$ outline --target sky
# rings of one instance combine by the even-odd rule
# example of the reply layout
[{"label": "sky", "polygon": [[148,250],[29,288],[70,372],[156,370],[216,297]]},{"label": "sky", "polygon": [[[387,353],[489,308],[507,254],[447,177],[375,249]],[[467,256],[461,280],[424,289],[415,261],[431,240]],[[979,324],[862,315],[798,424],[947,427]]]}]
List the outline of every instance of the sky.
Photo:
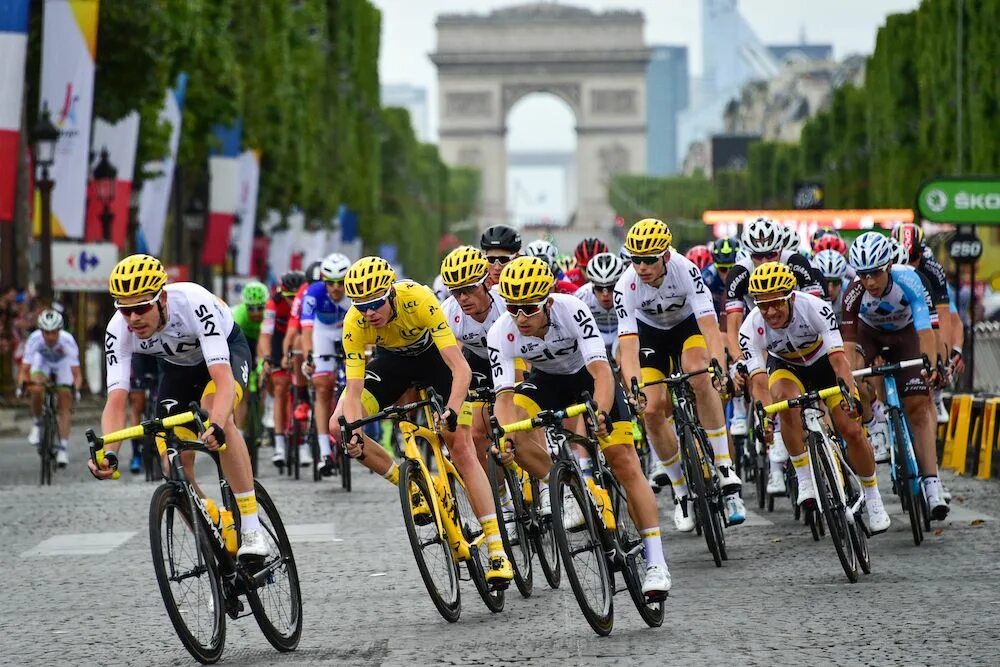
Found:
[{"label": "sky", "polygon": [[[874,47],[877,31],[889,14],[910,11],[919,5],[919,0],[739,0],[739,10],[764,44],[798,43],[803,32],[808,42],[832,44],[836,60],[851,54],[870,54]],[[437,100],[436,69],[427,56],[436,48],[435,18],[441,13],[468,13],[487,14],[494,9],[526,3],[522,0],[372,0],[382,13],[380,76],[382,84],[405,83],[428,89],[430,137],[437,138]],[[612,9],[641,10],[645,16],[645,37],[648,45],[687,45],[692,78],[701,74],[701,3],[697,0],[561,0],[558,4],[586,7],[597,12]],[[566,104],[550,95],[537,94],[524,97],[512,109],[508,117],[507,150],[575,150],[574,116]],[[564,216],[571,206],[559,172],[544,168],[508,169],[508,203],[516,217]]]}]

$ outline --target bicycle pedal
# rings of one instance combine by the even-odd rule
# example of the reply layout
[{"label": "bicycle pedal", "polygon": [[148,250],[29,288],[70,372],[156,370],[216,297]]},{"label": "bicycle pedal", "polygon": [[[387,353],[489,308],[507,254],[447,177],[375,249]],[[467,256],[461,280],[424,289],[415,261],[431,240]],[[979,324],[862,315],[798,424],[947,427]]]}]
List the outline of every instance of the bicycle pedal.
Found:
[{"label": "bicycle pedal", "polygon": [[647,603],[657,603],[665,601],[669,597],[669,592],[665,591],[661,592],[657,591],[658,592],[649,592],[645,594],[645,598]]}]

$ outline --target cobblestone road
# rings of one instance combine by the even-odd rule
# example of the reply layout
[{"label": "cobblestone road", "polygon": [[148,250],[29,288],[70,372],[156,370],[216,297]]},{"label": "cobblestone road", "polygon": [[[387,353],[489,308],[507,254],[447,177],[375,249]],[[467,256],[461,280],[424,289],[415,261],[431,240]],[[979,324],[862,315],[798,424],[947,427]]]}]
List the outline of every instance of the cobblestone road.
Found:
[{"label": "cobblestone road", "polygon": [[[523,600],[512,587],[504,613],[490,615],[467,582],[463,591],[463,615],[457,624],[446,624],[434,610],[419,579],[402,526],[397,497],[381,479],[356,472],[354,493],[342,493],[335,483],[279,479],[268,469],[263,478],[293,535],[304,598],[304,633],[297,652],[280,656],[270,648],[251,617],[228,623],[224,664],[255,665],[310,664],[502,664],[544,661],[551,664],[650,664],[651,660],[676,664],[882,664],[995,665],[1000,663],[1000,523],[1000,483],[948,477],[956,515],[917,548],[895,500],[886,498],[895,522],[889,533],[872,539],[873,574],[852,585],[847,583],[829,540],[814,544],[805,527],[794,522],[786,501],[773,514],[754,513],[747,525],[728,531],[730,561],[715,569],[700,537],[674,533],[671,522],[663,537],[674,581],[664,628],[647,629],[624,594],[616,597],[616,628],[608,639],[595,636],[583,619],[567,585],[551,592],[537,574],[535,595]],[[58,474],[53,488],[38,488],[36,454],[19,439],[1,440],[0,489],[0,663],[16,665],[172,665],[192,662],[172,630],[156,585],[149,552],[148,505],[153,486],[129,477],[98,485],[83,468],[82,433],[75,432],[72,468]],[[66,545],[90,554],[59,554]]]}]

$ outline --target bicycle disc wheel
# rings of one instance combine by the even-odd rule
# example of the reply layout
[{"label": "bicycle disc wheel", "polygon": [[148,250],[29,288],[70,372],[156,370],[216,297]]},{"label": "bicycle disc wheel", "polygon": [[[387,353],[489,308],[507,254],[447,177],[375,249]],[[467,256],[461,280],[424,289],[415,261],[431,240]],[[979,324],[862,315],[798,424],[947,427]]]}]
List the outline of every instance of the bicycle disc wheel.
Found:
[{"label": "bicycle disc wheel", "polygon": [[839,481],[831,460],[826,449],[827,445],[816,437],[810,438],[810,459],[815,467],[816,491],[829,533],[841,564],[848,579],[853,583],[858,580],[857,559],[850,541],[846,509],[838,498],[837,486]]},{"label": "bicycle disc wheel", "polygon": [[494,613],[502,612],[505,602],[505,589],[493,589],[487,581],[485,573],[490,566],[488,550],[484,539],[480,539],[479,544],[473,544],[483,533],[482,527],[474,512],[465,488],[455,477],[449,474],[449,483],[454,500],[455,523],[460,526],[466,541],[470,544],[471,557],[466,563],[470,577],[487,608]]},{"label": "bicycle disc wheel", "polygon": [[163,484],[156,489],[151,500],[149,530],[154,570],[167,613],[182,644],[195,659],[204,664],[215,663],[221,658],[225,641],[225,605],[221,590],[221,583],[215,556],[207,541],[208,529],[202,517],[195,517],[199,523],[200,540],[191,523],[188,505],[190,500],[171,484]]},{"label": "bicycle disc wheel", "polygon": [[717,567],[721,567],[723,558],[720,546],[717,542],[717,535],[712,525],[712,508],[705,477],[707,463],[702,458],[701,453],[695,441],[695,432],[689,427],[685,427],[681,439],[685,454],[684,459],[685,471],[692,496],[696,525],[700,527],[710,553]]},{"label": "bicycle disc wheel", "polygon": [[[533,587],[532,556],[532,544],[528,532],[530,516],[524,502],[524,498],[520,478],[515,472],[497,463],[494,457],[490,455],[488,468],[490,484],[504,548],[513,566],[515,584],[523,597],[530,597]],[[505,488],[510,504],[505,509],[500,492],[500,488]]]},{"label": "bicycle disc wheel", "polygon": [[890,408],[888,416],[889,428],[895,450],[896,482],[902,505],[909,518],[914,545],[918,546],[922,543],[924,532],[924,527],[920,511],[920,501],[919,482],[913,478],[908,467],[908,457],[904,427],[898,409]]},{"label": "bicycle disc wheel", "polygon": [[[561,582],[561,566],[559,550],[553,530],[551,513],[547,516],[542,516],[540,503],[542,491],[538,480],[531,479],[532,502],[530,510],[534,519],[532,525],[532,538],[534,542],[534,550],[538,557],[539,564],[547,584],[553,589],[558,589]],[[549,493],[547,487],[543,493]]]},{"label": "bicycle disc wheel", "polygon": [[[400,465],[399,488],[404,524],[419,572],[433,603],[443,618],[449,622],[457,621],[461,613],[461,605],[458,568],[455,562],[446,536],[439,532],[430,493],[420,467],[416,461],[407,459]],[[429,521],[423,520],[419,523],[415,520],[414,512],[418,504],[425,505],[430,514]]]},{"label": "bicycle disc wheel", "polygon": [[[584,617],[598,635],[607,636],[613,630],[614,616],[613,603],[614,585],[600,535],[596,517],[590,495],[572,464],[564,460],[556,463],[550,474],[550,492],[552,512],[552,523],[564,570]],[[566,528],[564,520],[568,509],[576,516],[583,515],[584,525]]]},{"label": "bicycle disc wheel", "polygon": [[282,653],[297,649],[302,630],[302,602],[300,586],[294,555],[281,518],[271,498],[260,483],[255,481],[255,491],[258,508],[258,515],[269,546],[269,553],[256,573],[267,573],[262,577],[258,574],[254,577],[260,581],[260,587],[248,590],[248,600],[261,631],[274,648]]},{"label": "bicycle disc wheel", "polygon": [[606,479],[616,523],[615,535],[624,561],[622,573],[631,598],[644,622],[651,627],[658,627],[662,625],[664,616],[664,600],[648,600],[642,591],[647,569],[643,540],[629,512],[627,498],[624,490],[613,476],[609,474]]}]

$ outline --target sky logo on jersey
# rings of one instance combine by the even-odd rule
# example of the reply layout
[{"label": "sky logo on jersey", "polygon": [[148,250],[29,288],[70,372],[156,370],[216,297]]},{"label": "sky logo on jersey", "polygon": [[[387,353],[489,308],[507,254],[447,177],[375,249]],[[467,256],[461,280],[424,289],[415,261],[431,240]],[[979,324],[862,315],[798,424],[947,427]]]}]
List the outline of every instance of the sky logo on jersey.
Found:
[{"label": "sky logo on jersey", "polygon": [[640,353],[647,357],[647,358],[652,355],[655,354],[655,349],[651,348],[640,348]]}]

